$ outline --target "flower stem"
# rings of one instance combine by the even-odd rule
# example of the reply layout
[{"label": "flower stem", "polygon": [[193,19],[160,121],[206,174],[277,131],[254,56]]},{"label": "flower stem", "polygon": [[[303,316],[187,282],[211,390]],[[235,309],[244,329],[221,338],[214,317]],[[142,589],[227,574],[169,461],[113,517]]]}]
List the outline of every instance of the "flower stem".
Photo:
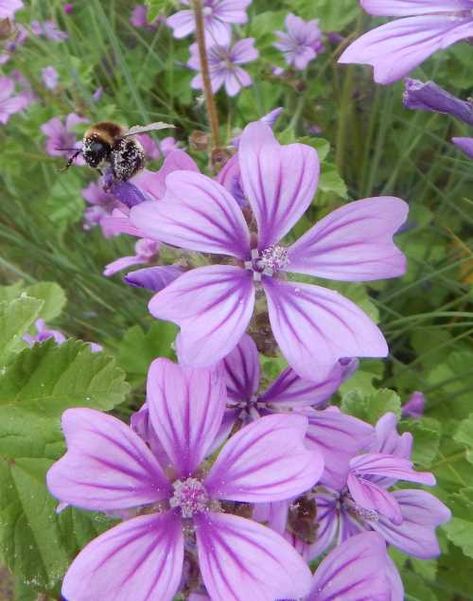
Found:
[{"label": "flower stem", "polygon": [[202,0],[192,0],[195,22],[195,26],[196,40],[198,45],[203,86],[208,118],[210,127],[211,139],[210,149],[211,153],[215,149],[219,147],[219,126],[218,115],[209,72],[205,34],[205,25],[202,4]]}]

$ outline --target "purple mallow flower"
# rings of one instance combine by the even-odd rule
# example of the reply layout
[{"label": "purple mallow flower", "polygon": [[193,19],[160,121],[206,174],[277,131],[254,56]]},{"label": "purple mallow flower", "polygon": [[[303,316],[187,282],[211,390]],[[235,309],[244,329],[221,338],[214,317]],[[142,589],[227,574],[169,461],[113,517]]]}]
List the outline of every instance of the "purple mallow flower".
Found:
[{"label": "purple mallow flower", "polygon": [[0,0],[0,19],[12,19],[17,11],[23,8],[23,2],[20,0]]},{"label": "purple mallow flower", "polygon": [[36,20],[31,23],[31,30],[33,34],[40,37],[44,36],[51,41],[60,42],[65,40],[69,37],[67,33],[59,29],[57,25],[54,21],[50,20],[45,21],[41,22]]},{"label": "purple mallow flower", "polygon": [[[206,36],[208,45],[217,44],[229,44],[231,37],[231,24],[243,24],[247,22],[246,8],[251,4],[251,0],[203,0],[203,11],[204,15]],[[176,13],[167,19],[168,26],[172,28],[174,37],[179,39],[185,37],[195,31],[195,22],[194,11],[190,8]],[[191,0],[181,0],[182,4],[189,6]]]},{"label": "purple mallow flower", "polygon": [[407,0],[360,0],[362,7],[369,13],[376,16],[404,17],[380,26],[363,35],[348,47],[338,61],[345,64],[368,64],[374,66],[374,78],[377,83],[390,84],[405,76],[438,50],[443,49],[461,40],[467,39],[473,36],[473,17],[471,0]]},{"label": "purple mallow flower", "polygon": [[303,537],[303,530],[299,531],[297,522],[292,521],[292,528],[286,530],[286,536],[308,560],[314,559],[330,547],[334,542],[338,544],[358,533],[367,530],[375,530],[385,538],[386,542],[415,557],[426,559],[438,556],[441,551],[435,535],[436,527],[450,520],[451,514],[447,507],[434,496],[423,490],[406,488],[390,490],[399,481],[416,482],[429,486],[436,484],[433,475],[427,472],[415,472],[410,460],[412,437],[409,433],[398,435],[396,431],[397,418],[393,413],[387,413],[376,424],[377,439],[370,452],[353,456],[349,463],[349,469],[342,484],[336,487],[325,486],[317,488],[303,497],[295,500],[292,506],[284,502],[269,506],[258,507],[254,517],[270,524],[281,533],[291,522],[289,518],[297,505],[303,503],[315,503],[317,535],[312,541]]},{"label": "purple mallow flower", "polygon": [[391,197],[370,198],[348,204],[330,213],[289,247],[280,242],[310,206],[316,190],[319,173],[319,161],[315,150],[303,144],[279,145],[267,123],[255,122],[246,127],[240,139],[238,156],[243,193],[252,209],[258,232],[250,231],[237,200],[219,183],[199,173],[184,171],[171,173],[166,179],[167,192],[160,202],[146,202],[132,208],[130,215],[131,222],[149,237],[180,248],[230,257],[220,264],[197,268],[187,272],[153,298],[149,305],[150,312],[157,318],[173,321],[182,327],[176,343],[182,363],[198,366],[210,366],[231,352],[246,330],[254,311],[256,291],[266,295],[272,331],[290,366],[302,377],[309,379],[323,378],[338,360],[347,357],[385,357],[388,349],[380,330],[364,312],[341,294],[319,286],[286,280],[287,272],[348,281],[364,281],[399,276],[405,272],[405,257],[393,243],[392,237],[407,217],[407,205],[403,200]]},{"label": "purple mallow flower", "polygon": [[130,23],[135,27],[139,28],[143,28],[152,30],[156,28],[161,18],[158,16],[153,22],[149,22],[148,17],[148,7],[141,4],[137,4],[132,10],[130,18]]},{"label": "purple mallow flower", "polygon": [[[113,195],[103,190],[104,188],[95,182],[91,182],[87,187],[83,189],[81,193],[83,197],[90,206],[87,207],[84,213],[84,229],[89,230],[97,225],[101,225],[102,220],[107,216],[112,214],[114,208],[117,207],[117,201]],[[108,237],[106,232],[102,230],[105,237]]]},{"label": "purple mallow flower", "polygon": [[50,90],[54,90],[57,86],[58,82],[58,73],[56,69],[52,66],[48,66],[41,70],[41,74],[43,82],[46,88]]},{"label": "purple mallow flower", "polygon": [[123,270],[135,265],[150,263],[156,259],[159,251],[159,245],[156,241],[144,238],[137,240],[135,247],[135,255],[121,257],[106,265],[103,274],[104,276],[109,277]]},{"label": "purple mallow flower", "polygon": [[317,20],[305,21],[293,14],[288,14],[285,21],[286,32],[279,31],[275,32],[279,40],[273,45],[283,53],[288,64],[299,70],[304,70],[307,66],[323,49],[323,45],[321,37],[321,32]]},{"label": "purple mallow flower", "polygon": [[12,78],[6,77],[0,77],[0,124],[6,124],[12,115],[22,111],[28,106],[29,100],[26,94],[22,92],[17,94],[15,92],[15,82]]},{"label": "purple mallow flower", "polygon": [[[258,51],[254,46],[254,38],[245,38],[232,45],[230,43],[219,45],[214,45],[207,49],[209,69],[213,93],[217,91],[224,86],[227,94],[230,96],[236,96],[242,87],[250,86],[252,82],[250,75],[239,66],[257,59],[259,55]],[[197,71],[200,71],[200,61],[197,43],[190,46],[191,57],[188,62],[188,66]],[[192,79],[192,87],[198,89],[203,89],[202,77],[200,73]]]},{"label": "purple mallow flower", "polygon": [[[83,145],[74,132],[74,128],[79,124],[87,123],[88,120],[74,113],[71,113],[66,117],[64,122],[58,117],[54,117],[41,126],[41,132],[47,136],[45,145],[46,151],[50,156],[61,156],[68,157],[71,153],[71,149],[77,148],[78,150]],[[79,156],[76,161],[76,164],[84,165],[83,157]]]},{"label": "purple mallow flower", "polygon": [[450,115],[470,125],[473,125],[473,104],[470,100],[465,101],[456,97],[445,90],[432,81],[424,82],[414,79],[406,78],[403,99],[404,106],[409,109],[440,113]]},{"label": "purple mallow flower", "polygon": [[29,334],[24,334],[23,339],[31,348],[34,344],[43,342],[50,339],[54,339],[57,344],[59,345],[65,342],[66,338],[64,334],[58,330],[55,330],[47,327],[45,322],[42,318],[35,321],[36,334],[33,335]]},{"label": "purple mallow flower", "polygon": [[242,429],[225,444],[211,466],[204,460],[213,450],[225,408],[225,383],[216,369],[193,369],[180,367],[165,359],[157,359],[151,366],[148,377],[147,397],[151,426],[160,445],[159,459],[138,435],[117,418],[89,409],[70,409],[63,414],[62,424],[69,450],[48,472],[47,480],[50,491],[63,503],[94,511],[135,514],[88,544],[75,559],[64,578],[62,592],[65,598],[80,601],[99,599],[103,601],[145,601],[150,598],[171,601],[181,585],[185,555],[197,558],[203,582],[211,598],[241,601],[251,599],[299,598],[309,593],[312,574],[294,548],[275,532],[253,521],[230,513],[233,505],[281,500],[308,489],[317,481],[322,467],[318,457],[303,446],[307,420],[300,416],[268,416]]},{"label": "purple mallow flower", "polygon": [[408,400],[402,407],[402,417],[410,417],[415,419],[419,419],[423,416],[425,408],[426,400],[423,392],[415,391]]}]

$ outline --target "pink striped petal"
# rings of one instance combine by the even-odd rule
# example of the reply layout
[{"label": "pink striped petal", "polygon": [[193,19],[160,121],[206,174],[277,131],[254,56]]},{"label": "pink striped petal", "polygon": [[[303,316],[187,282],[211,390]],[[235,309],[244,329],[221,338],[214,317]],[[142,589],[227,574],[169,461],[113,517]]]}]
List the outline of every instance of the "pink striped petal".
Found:
[{"label": "pink striped petal", "polygon": [[286,282],[272,278],[263,278],[263,284],[266,294],[272,331],[284,355],[294,370],[302,377],[310,380],[326,378],[336,361],[345,357],[385,357],[388,353],[387,344],[381,332],[370,318],[353,303],[339,293],[318,286],[293,282]]},{"label": "pink striped petal", "polygon": [[445,0],[435,3],[431,0],[359,0],[363,9],[370,14],[378,16],[403,16],[426,15],[434,13],[447,13],[465,10],[471,10],[471,0]]},{"label": "pink striped petal", "polygon": [[161,202],[145,202],[132,208],[130,215],[132,224],[148,233],[148,237],[179,247],[196,251],[228,255],[244,259],[249,259],[249,231],[237,201],[217,182],[201,174],[190,171],[175,171],[166,177],[166,194]]},{"label": "pink striped petal", "polygon": [[349,473],[347,481],[347,485],[354,502],[362,509],[367,510],[367,512],[374,512],[377,517],[379,513],[395,524],[401,524],[403,518],[398,503],[391,493],[371,481],[357,477],[354,473]]},{"label": "pink striped petal", "polygon": [[429,472],[416,472],[413,468],[413,464],[410,460],[392,455],[381,453],[368,453],[353,458],[350,463],[351,470],[355,473],[363,477],[368,476],[380,476],[418,483],[428,486],[434,486],[436,482],[434,476]]},{"label": "pink striped petal", "polygon": [[356,369],[358,365],[358,361],[354,359],[350,359],[345,361],[337,361],[329,373],[320,379],[312,380],[307,380],[299,377],[293,369],[289,368],[285,369],[276,379],[264,393],[259,396],[259,401],[269,403],[282,405],[295,408],[306,405],[315,406],[323,405],[327,404],[330,398],[338,389],[342,382],[350,376]]},{"label": "pink striped petal", "polygon": [[394,524],[382,516],[377,520],[369,522],[370,526],[381,534],[387,541],[409,555],[423,559],[428,559],[440,556],[441,550],[435,532],[436,527],[449,521],[451,517],[451,512],[442,502],[426,491],[410,489],[395,490],[391,493],[398,503],[402,516],[402,523],[398,525]]},{"label": "pink striped petal", "polygon": [[308,450],[304,445],[304,438],[307,428],[307,419],[299,415],[280,414],[263,417],[242,429],[230,438],[223,448],[205,480],[205,485],[210,495],[214,498],[247,502],[265,502],[283,500],[299,495],[314,485],[321,476],[323,469],[323,460],[320,453]]},{"label": "pink striped petal", "polygon": [[406,267],[405,255],[394,245],[392,238],[394,234],[404,222],[407,216],[408,206],[404,201],[393,197],[379,197],[366,199],[350,203],[332,212],[315,225],[288,249],[288,264],[285,271],[309,274],[318,277],[349,281],[363,281],[394,277],[404,274]]},{"label": "pink striped petal", "polygon": [[148,601],[152,599],[163,601],[172,601],[181,581],[184,550],[184,543],[180,520],[175,514],[169,512],[165,514],[146,515],[131,519],[113,528],[87,545],[76,558],[67,572],[63,583],[62,594],[65,599],[76,601],[107,600],[120,601]]},{"label": "pink striped petal", "polygon": [[335,489],[341,489],[346,481],[351,458],[359,452],[367,449],[375,437],[374,429],[371,425],[351,416],[343,414],[335,406],[322,411],[306,408],[303,414],[310,420],[306,438],[308,445],[318,450],[324,458],[325,468],[320,483]]},{"label": "pink striped petal", "polygon": [[225,382],[220,371],[213,368],[207,369],[195,369],[181,366],[161,357],[152,363],[148,372],[147,389],[147,403],[152,426],[156,435],[180,478],[192,475],[205,457],[215,439],[222,421],[225,408],[226,394]]},{"label": "pink striped petal", "polygon": [[233,266],[212,266],[195,269],[185,273],[152,298],[149,304],[149,311],[157,318],[175,322],[182,328],[177,341],[179,359],[182,363],[198,367],[212,365],[230,353],[244,334],[253,312],[255,291],[250,272]]},{"label": "pink striped petal", "polygon": [[344,64],[368,64],[374,66],[374,78],[377,83],[388,84],[395,82],[408,74],[438,50],[443,49],[460,40],[473,36],[473,19],[469,17],[439,15],[424,15],[402,18],[380,26],[363,35],[350,45],[340,57],[338,62]]},{"label": "pink striped petal", "polygon": [[62,424],[68,448],[67,453],[49,469],[47,482],[50,492],[63,502],[86,509],[104,511],[123,509],[153,503],[167,497],[170,493],[171,487],[159,464],[141,438],[122,422],[114,417],[91,409],[69,409],[63,413]]},{"label": "pink striped petal", "polygon": [[227,388],[229,396],[235,400],[249,400],[257,392],[260,382],[260,370],[258,350],[252,338],[245,333],[232,352],[224,358],[222,362]]},{"label": "pink striped petal", "polygon": [[264,250],[284,237],[301,217],[309,206],[314,197],[319,177],[319,161],[316,151],[307,145],[297,144],[283,146],[278,143],[269,125],[260,121],[248,124],[241,136],[239,146],[239,160],[242,184],[247,198],[255,215],[258,228],[258,249]]},{"label": "pink striped petal", "polygon": [[391,601],[391,590],[390,581],[387,574],[390,566],[383,538],[375,533],[363,533],[349,539],[333,550],[322,562],[314,574],[311,591],[306,600],[307,601]]},{"label": "pink striped petal", "polygon": [[212,599],[226,601],[272,601],[276,599],[294,599],[302,597],[308,592],[311,580],[310,572],[306,564],[293,547],[279,535],[270,529],[257,523],[235,515],[209,512],[200,516],[196,521],[196,534],[200,569],[205,586]]}]

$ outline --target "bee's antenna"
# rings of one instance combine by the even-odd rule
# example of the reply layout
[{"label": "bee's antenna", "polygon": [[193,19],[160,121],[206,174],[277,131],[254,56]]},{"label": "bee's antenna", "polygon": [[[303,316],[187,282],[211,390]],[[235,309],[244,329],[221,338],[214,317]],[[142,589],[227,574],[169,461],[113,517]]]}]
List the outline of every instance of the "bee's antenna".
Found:
[{"label": "bee's antenna", "polygon": [[78,149],[57,149],[60,150],[75,150],[74,154],[71,155],[68,160],[65,166],[61,169],[60,170],[61,172],[66,170],[72,165],[74,161],[79,155],[82,151],[81,149],[77,150]]}]

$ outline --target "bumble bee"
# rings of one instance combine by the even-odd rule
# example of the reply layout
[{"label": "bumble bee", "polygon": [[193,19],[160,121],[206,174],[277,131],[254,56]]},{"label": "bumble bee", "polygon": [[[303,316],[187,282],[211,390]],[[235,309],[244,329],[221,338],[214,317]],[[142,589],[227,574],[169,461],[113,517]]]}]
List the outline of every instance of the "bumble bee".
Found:
[{"label": "bumble bee", "polygon": [[114,180],[124,182],[132,177],[145,166],[145,155],[143,147],[135,136],[137,134],[174,127],[166,123],[158,122],[143,126],[134,126],[128,129],[116,123],[103,121],[93,124],[85,133],[82,142],[82,147],[71,156],[66,164],[65,169],[69,168],[78,155],[82,154],[87,165],[100,171],[101,167],[106,164],[110,166]]}]

